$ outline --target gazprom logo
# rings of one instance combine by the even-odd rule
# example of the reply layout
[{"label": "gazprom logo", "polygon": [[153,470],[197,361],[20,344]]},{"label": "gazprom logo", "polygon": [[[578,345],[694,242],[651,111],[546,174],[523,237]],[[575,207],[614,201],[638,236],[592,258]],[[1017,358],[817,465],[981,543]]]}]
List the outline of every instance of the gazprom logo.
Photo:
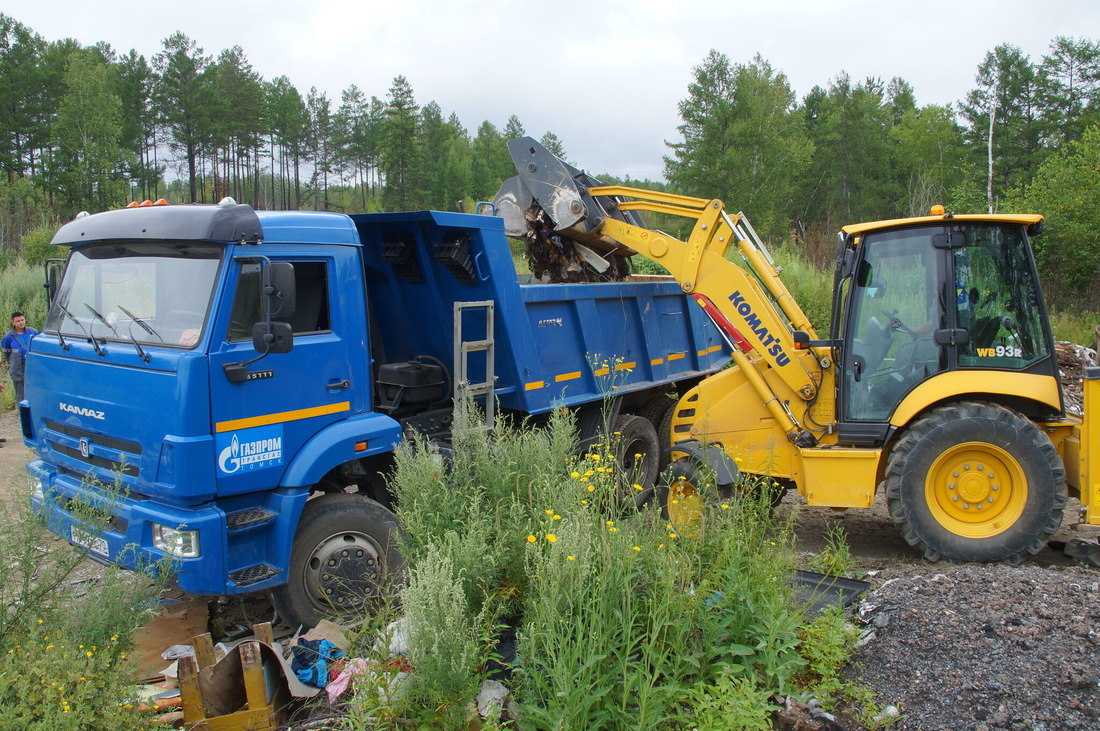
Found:
[{"label": "gazprom logo", "polygon": [[267,426],[218,435],[217,448],[219,449],[218,466],[220,473],[228,475],[272,467],[283,463],[282,440],[282,426]]},{"label": "gazprom logo", "polygon": [[771,355],[775,357],[776,364],[781,367],[790,364],[790,359],[784,351],[780,340],[769,332],[767,326],[762,323],[758,315],[754,312],[752,307],[738,290],[731,294],[729,299],[746,324],[758,338],[762,347]]}]

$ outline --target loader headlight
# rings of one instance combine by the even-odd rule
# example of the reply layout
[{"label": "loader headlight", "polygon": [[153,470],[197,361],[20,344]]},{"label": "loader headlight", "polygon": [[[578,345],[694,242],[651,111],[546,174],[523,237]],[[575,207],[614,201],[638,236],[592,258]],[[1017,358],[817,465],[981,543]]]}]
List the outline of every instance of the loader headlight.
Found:
[{"label": "loader headlight", "polygon": [[41,480],[36,480],[34,486],[32,495],[33,499],[39,502],[44,502],[45,498],[44,497],[45,490],[43,484]]},{"label": "loader headlight", "polygon": [[198,558],[200,554],[199,532],[194,530],[186,530],[153,524],[153,546],[169,555],[180,558]]}]

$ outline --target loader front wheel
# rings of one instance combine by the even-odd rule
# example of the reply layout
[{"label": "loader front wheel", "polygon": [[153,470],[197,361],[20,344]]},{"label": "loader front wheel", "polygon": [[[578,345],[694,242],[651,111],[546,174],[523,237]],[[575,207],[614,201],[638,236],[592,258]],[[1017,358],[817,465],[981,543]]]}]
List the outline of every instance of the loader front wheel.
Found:
[{"label": "loader front wheel", "polygon": [[657,495],[663,518],[667,520],[673,532],[685,535],[695,535],[701,527],[704,517],[704,492],[708,479],[693,459],[683,458],[672,463],[662,476]]},{"label": "loader front wheel", "polygon": [[891,516],[907,542],[933,561],[943,558],[959,561],[1019,563],[1040,550],[1059,527],[1067,500],[1064,468],[1051,441],[1034,423],[1013,411],[992,403],[965,402],[936,408],[913,424],[897,443],[886,468],[886,496]]},{"label": "loader front wheel", "polygon": [[400,529],[396,516],[382,505],[363,495],[337,493],[318,496],[306,502],[297,528],[288,569],[288,582],[273,591],[276,609],[283,620],[292,627],[314,627],[322,618],[361,615],[372,603],[385,600],[390,583],[400,576],[403,564],[397,545]]}]

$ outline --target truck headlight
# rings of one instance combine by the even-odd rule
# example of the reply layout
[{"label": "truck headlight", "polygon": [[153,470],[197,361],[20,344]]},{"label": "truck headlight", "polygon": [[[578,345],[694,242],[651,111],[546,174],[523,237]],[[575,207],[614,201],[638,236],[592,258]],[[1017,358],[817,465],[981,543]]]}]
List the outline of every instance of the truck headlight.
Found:
[{"label": "truck headlight", "polygon": [[196,558],[200,557],[199,532],[194,530],[185,530],[154,524],[152,534],[154,546],[166,554],[180,558]]},{"label": "truck headlight", "polygon": [[34,486],[32,496],[36,501],[40,502],[44,502],[44,488],[42,480],[36,480]]}]

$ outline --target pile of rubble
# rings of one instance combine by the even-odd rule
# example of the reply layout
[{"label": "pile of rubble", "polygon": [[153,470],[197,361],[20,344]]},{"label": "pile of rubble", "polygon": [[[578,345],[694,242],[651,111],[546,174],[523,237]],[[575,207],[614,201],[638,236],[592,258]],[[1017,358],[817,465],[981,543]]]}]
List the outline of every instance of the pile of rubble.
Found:
[{"label": "pile of rubble", "polygon": [[1060,374],[1065,405],[1067,413],[1078,416],[1083,415],[1083,396],[1082,392],[1084,368],[1099,365],[1097,349],[1068,342],[1056,342],[1056,353]]}]

